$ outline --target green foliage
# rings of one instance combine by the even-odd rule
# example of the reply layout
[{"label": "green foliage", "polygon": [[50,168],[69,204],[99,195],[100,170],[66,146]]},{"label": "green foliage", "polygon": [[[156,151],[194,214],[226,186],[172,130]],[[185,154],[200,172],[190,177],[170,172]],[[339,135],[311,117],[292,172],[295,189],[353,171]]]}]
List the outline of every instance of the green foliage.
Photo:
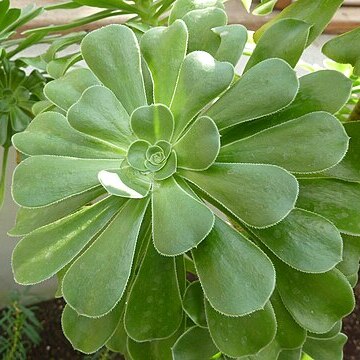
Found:
[{"label": "green foliage", "polygon": [[[12,235],[23,236],[13,252],[12,263],[16,281],[26,285],[38,283],[57,274],[59,285],[57,294],[67,301],[62,318],[63,332],[75,348],[85,353],[94,353],[104,346],[133,360],[154,359],[196,360],[241,357],[248,360],[299,359],[303,352],[319,360],[340,359],[345,337],[340,332],[340,320],[353,310],[354,302],[352,290],[359,265],[360,201],[358,148],[359,144],[359,122],[342,123],[336,116],[348,102],[352,87],[352,80],[335,70],[316,71],[298,79],[294,69],[305,47],[311,43],[331,19],[340,2],[299,0],[256,34],[258,43],[243,74],[235,74],[234,67],[244,50],[247,34],[243,26],[228,25],[223,3],[219,1],[176,0],[167,19],[170,25],[158,27],[110,25],[86,35],[81,43],[81,55],[88,66],[67,72],[68,67],[55,66],[54,79],[45,86],[46,106],[39,106],[38,114],[25,131],[14,135],[12,141],[15,148],[27,157],[16,169],[13,179],[13,196],[20,208]],[[109,17],[114,11],[137,12],[127,6],[139,6],[138,16],[149,25],[158,24],[156,14],[171,3],[159,2],[149,17],[153,3],[112,1],[73,1],[60,6],[71,9],[84,4],[104,8]],[[64,38],[38,60],[50,72],[55,53],[69,42]],[[259,12],[275,3],[262,1]],[[285,46],[280,42],[285,37],[291,46]]]},{"label": "green foliage", "polygon": [[0,315],[0,354],[2,355],[2,359],[7,360],[12,360],[16,359],[21,360],[27,358],[26,354],[29,347],[40,343],[40,334],[41,326],[34,313],[35,307],[26,307],[19,302],[18,297],[16,297],[8,306],[1,310]]}]

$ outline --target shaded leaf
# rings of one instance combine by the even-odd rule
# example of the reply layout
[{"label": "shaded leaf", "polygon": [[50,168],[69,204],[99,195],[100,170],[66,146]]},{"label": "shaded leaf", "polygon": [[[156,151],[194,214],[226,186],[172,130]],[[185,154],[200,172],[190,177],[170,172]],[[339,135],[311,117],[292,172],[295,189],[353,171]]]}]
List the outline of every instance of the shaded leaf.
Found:
[{"label": "shaded leaf", "polygon": [[125,328],[128,335],[133,339],[137,341],[147,341],[170,337],[179,327],[182,320],[182,307],[175,267],[175,262],[174,258],[160,255],[150,243],[143,261],[137,276],[130,290],[125,313]]},{"label": "shaded leaf", "polygon": [[[348,279],[352,286],[356,286],[356,282],[352,282],[352,276],[358,273],[359,269],[360,255],[360,238],[348,235],[343,234],[342,236],[344,245],[343,252],[343,260],[336,266]],[[357,280],[357,275],[356,278]]]},{"label": "shaded leaf", "polygon": [[185,294],[183,300],[183,307],[186,313],[197,326],[203,327],[207,327],[205,312],[204,301],[204,295],[199,281],[195,281],[190,284],[186,289]]},{"label": "shaded leaf", "polygon": [[313,358],[317,360],[326,360],[330,359],[337,360],[343,360],[343,348],[347,340],[347,336],[341,333],[330,339],[317,339],[308,337],[303,349],[305,353],[309,354]]},{"label": "shaded leaf", "polygon": [[250,313],[256,310],[262,309],[269,299],[274,289],[275,283],[275,272],[272,264],[266,255],[253,243],[220,219],[216,217],[216,221],[213,229],[208,236],[192,253],[198,275],[206,297],[214,308],[225,315],[238,316]]},{"label": "shaded leaf", "polygon": [[301,327],[295,321],[287,310],[282,301],[277,291],[272,294],[271,303],[274,309],[276,318],[277,326],[277,331],[276,336],[274,341],[277,343],[280,349],[295,349],[300,347],[304,344],[306,337],[306,330]]},{"label": "shaded leaf", "polygon": [[63,295],[67,303],[81,315],[92,317],[98,317],[107,314],[120,301],[126,286],[130,273],[137,239],[140,227],[148,202],[147,200],[129,200],[121,209],[109,225],[88,249],[75,261],[66,274],[63,281]]},{"label": "shaded leaf", "polygon": [[198,327],[192,327],[183,333],[183,334],[176,342],[172,349],[173,360],[187,360],[210,359],[214,355],[218,353],[219,351],[214,344],[207,329]]},{"label": "shaded leaf", "polygon": [[330,271],[322,274],[311,274],[300,272],[276,260],[275,264],[277,277],[277,288],[284,304],[290,313],[301,326],[310,331],[317,333],[324,333],[330,330],[335,324],[339,320],[351,312],[354,306],[354,299],[352,290],[344,275],[336,269]]},{"label": "shaded leaf", "polygon": [[231,357],[238,357],[250,355],[257,353],[274,339],[276,332],[276,321],[274,312],[270,303],[266,305],[264,309],[242,317],[228,317],[221,314],[215,310],[206,301],[205,306],[209,329],[212,339],[221,352]]},{"label": "shaded leaf", "polygon": [[335,224],[340,231],[351,235],[360,235],[360,183],[351,183],[336,179],[322,178],[307,179],[299,179],[300,190],[297,205],[299,207],[319,214],[325,217]]},{"label": "shaded leaf", "polygon": [[[121,318],[115,330],[112,335],[106,343],[106,347],[112,351],[114,352],[118,352],[124,355],[127,351],[127,340],[128,336],[127,335],[124,327],[123,314],[122,314]],[[123,304],[122,300],[119,304]]]},{"label": "shaded leaf", "polygon": [[79,315],[68,305],[66,305],[63,311],[61,321],[64,334],[71,343],[73,348],[87,354],[95,352],[102,347],[114,332],[119,322],[122,310],[122,306],[116,306],[111,312],[100,318],[91,318]]},{"label": "shaded leaf", "polygon": [[354,75],[360,76],[360,50],[359,46],[360,42],[360,28],[356,28],[330,40],[323,46],[322,51],[326,56],[339,63],[346,64],[351,64],[354,68]]},{"label": "shaded leaf", "polygon": [[349,144],[349,148],[343,160],[338,164],[325,172],[325,175],[349,181],[360,182],[360,121],[352,121],[354,122],[344,123],[344,127],[347,133],[350,138]]}]

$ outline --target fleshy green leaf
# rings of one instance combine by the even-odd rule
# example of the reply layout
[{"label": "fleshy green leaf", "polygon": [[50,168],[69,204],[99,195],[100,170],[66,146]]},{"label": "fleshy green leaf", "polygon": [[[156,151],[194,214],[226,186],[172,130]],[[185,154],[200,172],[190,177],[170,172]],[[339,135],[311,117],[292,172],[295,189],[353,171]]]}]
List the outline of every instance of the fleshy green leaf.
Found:
[{"label": "fleshy green leaf", "polygon": [[148,202],[145,198],[144,200],[129,200],[122,208],[109,225],[86,251],[75,261],[66,274],[63,281],[63,295],[67,303],[81,315],[92,317],[97,317],[102,316],[111,311],[121,298],[129,278],[137,239],[140,227]]},{"label": "fleshy green leaf", "polygon": [[244,164],[220,164],[216,163],[207,170],[202,172],[187,171],[182,170],[181,175],[192,182],[231,212],[242,221],[248,225],[253,227],[262,228],[273,225],[283,219],[293,209],[298,193],[298,185],[296,179],[290,174],[283,169],[272,165]]},{"label": "fleshy green leaf", "polygon": [[176,19],[180,19],[184,17],[187,13],[193,10],[201,9],[205,9],[210,7],[214,7],[224,9],[224,5],[222,0],[176,0],[173,5],[169,18],[169,24],[172,24]]},{"label": "fleshy green leaf", "polygon": [[269,58],[280,58],[288,62],[293,67],[295,67],[305,48],[310,30],[310,25],[303,21],[295,19],[284,19],[277,22],[267,29],[259,41],[245,68],[245,72],[258,63]]},{"label": "fleshy green leaf", "polygon": [[227,16],[225,10],[215,7],[209,7],[209,8],[193,10],[187,13],[182,19],[185,23],[189,32],[188,49],[188,53],[199,50],[208,52],[214,57],[220,44],[220,38],[211,30],[214,28],[226,25],[227,23]]},{"label": "fleshy green leaf", "polygon": [[340,233],[333,224],[323,217],[313,213],[299,209],[294,209],[283,221],[269,228],[263,229],[253,229],[252,232],[276,255],[287,264],[301,271],[313,273],[320,273],[328,271],[341,261],[342,257],[342,239]]},{"label": "fleshy green leaf", "polygon": [[135,34],[127,26],[121,25],[109,25],[89,33],[83,40],[81,46],[81,51],[84,59],[89,67],[104,85],[114,92],[114,93],[129,114],[138,107],[147,104],[143,78],[141,68],[140,49]]},{"label": "fleshy green leaf", "polygon": [[[203,288],[206,297],[214,308],[222,313],[233,316],[237,316],[244,315],[263,308],[269,299],[274,288],[275,284],[275,272],[272,264],[265,254],[249,240],[221,220],[217,218],[213,229],[208,236],[197,248],[193,250],[193,257],[199,278]],[[249,286],[252,284],[256,284],[256,286]]]},{"label": "fleshy green leaf", "polygon": [[[264,130],[251,136],[223,146],[219,155],[218,161],[223,162],[234,162],[267,163],[280,166],[290,171],[302,173],[322,171],[331,167],[338,163],[344,157],[348,147],[349,139],[343,127],[336,117],[324,112],[315,112],[273,127]],[[291,138],[291,144],[288,143]]]},{"label": "fleshy green leaf", "polygon": [[[254,121],[242,123],[230,129],[222,138],[222,143],[224,144],[232,142],[238,139],[247,137],[263,130],[316,111],[324,111],[333,114],[342,108],[346,103],[350,95],[352,84],[351,80],[339,72],[331,70],[321,70],[304,76],[299,79],[300,87],[295,99],[292,103],[282,110],[274,114],[260,118]],[[332,85],[336,83],[336,88]],[[328,91],[330,87],[333,91]]]},{"label": "fleshy green leaf", "polygon": [[173,177],[169,179],[155,183],[152,195],[153,220],[153,230],[154,244],[157,250],[162,254],[174,256],[185,252],[198,245],[206,236],[210,231],[214,222],[214,216],[210,209],[203,203],[191,196],[186,191],[182,189]]},{"label": "fleshy green leaf", "polygon": [[277,360],[310,360],[312,359],[307,359],[302,357],[302,348],[298,348],[300,349],[289,350],[285,350],[281,351],[279,355]]},{"label": "fleshy green leaf", "polygon": [[111,172],[103,170],[99,172],[98,177],[100,182],[109,194],[122,197],[128,198],[139,199],[143,198],[147,196],[150,190],[151,186],[150,179],[145,176],[136,170],[128,166],[120,168],[121,170]]},{"label": "fleshy green leaf", "polygon": [[276,318],[277,326],[277,330],[276,337],[274,341],[278,344],[281,349],[295,349],[301,347],[305,341],[306,337],[306,331],[298,325],[289,313],[285,307],[277,291],[272,294],[271,303],[274,309]]},{"label": "fleshy green leaf", "polygon": [[106,192],[99,186],[85,192],[62,201],[60,201],[52,205],[39,208],[20,208],[17,213],[15,226],[7,233],[12,236],[23,236],[42,226],[47,225],[68,215],[77,210],[83,206],[88,204],[99,196]]},{"label": "fleshy green leaf", "polygon": [[354,68],[354,75],[360,76],[360,49],[359,45],[360,41],[360,29],[359,27],[330,40],[323,46],[322,51],[326,56],[339,63],[346,64],[351,64]]},{"label": "fleshy green leaf", "polygon": [[[344,246],[343,253],[343,260],[336,266],[348,279],[352,286],[354,286],[357,284],[351,282],[353,274],[358,274],[359,269],[360,255],[360,238],[348,235],[342,234]],[[357,280],[357,275],[356,277]]]},{"label": "fleshy green leaf", "polygon": [[347,133],[350,138],[349,148],[343,160],[338,164],[324,173],[325,175],[349,181],[360,182],[360,121],[352,121],[354,122],[345,123],[344,126]]},{"label": "fleshy green leaf", "polygon": [[174,150],[176,151],[178,163],[178,167],[193,170],[204,170],[210,167],[214,162],[220,150],[220,135],[214,122],[208,117],[203,116],[195,120],[195,121],[189,128],[182,138],[174,145]]},{"label": "fleshy green leaf", "polygon": [[256,65],[238,80],[205,114],[214,120],[220,130],[237,124],[277,112],[291,103],[297,93],[299,84],[294,70],[284,61],[280,59],[268,59]]},{"label": "fleshy green leaf", "polygon": [[266,30],[275,23],[283,19],[287,19],[291,18],[295,19],[302,20],[311,25],[307,46],[309,45],[322,33],[326,26],[330,21],[337,10],[343,2],[343,0],[299,0],[286,7],[283,11],[270,21],[268,22],[255,32],[254,38],[257,43]]},{"label": "fleshy green leaf", "polygon": [[197,327],[192,327],[183,333],[183,334],[176,342],[172,349],[173,360],[209,359],[213,356],[219,352],[219,351],[214,344],[210,336],[208,329]]},{"label": "fleshy green leaf", "polygon": [[341,232],[354,235],[360,235],[360,183],[351,183],[336,179],[320,178],[313,179],[299,179],[300,190],[297,205],[299,207],[319,214],[332,221]]},{"label": "fleshy green leaf", "polygon": [[150,243],[140,269],[131,289],[127,303],[125,314],[125,328],[128,335],[133,339],[137,341],[147,341],[169,337],[178,329],[182,321],[182,308],[175,267],[175,262],[173,258],[160,255]]},{"label": "fleshy green leaf", "polygon": [[144,106],[137,109],[132,113],[131,118],[131,127],[136,136],[140,139],[150,142],[151,144],[155,144],[159,140],[163,140],[170,141],[172,136],[174,127],[174,121],[173,116],[168,107],[161,104],[156,104],[154,105]]},{"label": "fleshy green leaf", "polygon": [[215,310],[206,301],[205,306],[208,323],[211,336],[214,342],[221,352],[231,357],[238,357],[251,355],[257,353],[274,339],[276,332],[276,323],[275,314],[269,302],[264,309],[242,317],[228,317],[221,314]]},{"label": "fleshy green leaf", "polygon": [[87,354],[95,352],[102,347],[114,332],[119,322],[122,310],[122,306],[117,306],[110,312],[104,316],[99,318],[91,318],[79,315],[68,305],[66,305],[62,315],[62,328],[65,336],[72,344],[73,348]]},{"label": "fleshy green leaf", "polygon": [[151,71],[154,82],[154,98],[156,103],[161,103],[169,106],[174,92],[180,67],[186,54],[188,35],[187,29],[183,21],[177,20],[168,27],[157,27],[149,30],[141,37],[140,45],[142,53]]},{"label": "fleshy green leaf", "polygon": [[260,2],[255,8],[252,13],[255,15],[263,16],[271,13],[278,0],[261,0]]},{"label": "fleshy green leaf", "polygon": [[196,281],[188,285],[183,300],[183,308],[187,314],[195,324],[201,327],[207,327],[207,323],[205,314],[204,299],[204,295],[199,281]]},{"label": "fleshy green leaf", "polygon": [[127,156],[127,160],[130,165],[135,169],[139,170],[140,171],[146,171],[147,169],[145,165],[146,157],[146,153],[150,146],[150,143],[146,141],[142,140],[135,140],[130,146],[128,150]]},{"label": "fleshy green leaf", "polygon": [[80,53],[76,53],[54,59],[49,62],[46,67],[46,71],[51,77],[55,79],[59,78],[65,74],[67,70],[77,63],[81,61],[82,57]]},{"label": "fleshy green leaf", "polygon": [[175,174],[177,167],[177,156],[175,151],[172,151],[164,167],[154,173],[154,180],[160,181],[168,178]]},{"label": "fleshy green leaf", "polygon": [[[108,341],[107,340],[106,347],[109,349],[114,352],[118,352],[122,354],[125,354],[127,350],[127,335],[125,331],[123,317],[123,313],[122,316],[114,332]],[[122,300],[119,304],[123,304]]]},{"label": "fleshy green leaf", "polygon": [[79,211],[53,223],[47,225],[32,232],[23,238],[17,245],[14,250],[12,258],[12,264],[16,281],[22,284],[32,284],[40,282],[52,276],[73,259],[111,219],[121,206],[122,200],[115,198],[108,198],[90,207],[86,207]]},{"label": "fleshy green leaf", "polygon": [[97,138],[107,141],[124,149],[129,145],[133,137],[129,125],[129,117],[122,105],[110,90],[103,86],[94,86],[86,90],[82,95],[79,101],[70,108],[67,115],[69,123],[77,130]]},{"label": "fleshy green leaf", "polygon": [[184,295],[187,284],[187,280],[186,278],[187,274],[186,273],[185,260],[185,256],[181,255],[176,257],[175,258],[175,263],[177,276],[181,297],[185,296]]},{"label": "fleshy green leaf", "polygon": [[49,205],[68,197],[82,193],[100,185],[97,176],[99,171],[106,169],[119,169],[122,160],[86,159],[72,158],[56,156],[43,156],[33,156],[21,162],[16,169],[14,173],[12,191],[14,200],[20,205],[26,207],[39,207]]},{"label": "fleshy green leaf", "polygon": [[181,326],[176,333],[170,337],[165,339],[157,340],[146,342],[136,342],[129,337],[127,346],[130,355],[133,360],[159,360],[157,359],[166,360],[173,360],[172,355],[172,351],[171,349],[177,339],[182,333],[183,330]]},{"label": "fleshy green leaf", "polygon": [[231,64],[224,62],[218,62],[208,53],[200,51],[196,51],[187,55],[180,70],[178,82],[170,108],[174,116],[175,122],[175,130],[173,138],[177,140],[179,136],[194,116],[205,106],[225,90],[230,84],[234,75],[234,69]]},{"label": "fleshy green leaf", "polygon": [[277,288],[284,304],[297,323],[308,330],[317,333],[324,333],[330,330],[335,324],[339,320],[351,312],[354,306],[354,299],[351,287],[345,277],[339,270],[335,269],[322,274],[311,274],[300,272],[276,260]]},{"label": "fleshy green leaf", "polygon": [[248,12],[250,11],[251,3],[252,5],[252,0],[241,0],[241,1],[243,5],[247,11]]},{"label": "fleshy green leaf", "polygon": [[46,112],[39,115],[33,120],[25,131],[14,135],[13,139],[13,143],[16,149],[27,155],[56,155],[82,158],[103,159],[120,158],[126,153],[120,148],[81,133],[72,128],[64,116],[59,113],[53,112]]},{"label": "fleshy green leaf", "polygon": [[240,58],[245,47],[248,35],[245,27],[239,24],[230,24],[232,25],[227,25],[213,28],[212,31],[220,37],[220,44],[214,56],[218,61],[225,61],[229,62],[234,66],[236,66]]},{"label": "fleshy green leaf", "polygon": [[328,359],[337,360],[343,360],[343,348],[347,340],[347,336],[341,333],[330,339],[320,339],[308,337],[304,345],[303,350],[313,358],[317,360],[330,360]]},{"label": "fleshy green leaf", "polygon": [[91,71],[85,68],[80,68],[72,71],[66,74],[62,77],[58,79],[52,81],[47,84],[44,88],[44,93],[47,98],[53,103],[60,108],[66,111],[76,102],[79,100],[83,92],[88,88],[95,85],[99,85],[99,82],[96,78]]}]

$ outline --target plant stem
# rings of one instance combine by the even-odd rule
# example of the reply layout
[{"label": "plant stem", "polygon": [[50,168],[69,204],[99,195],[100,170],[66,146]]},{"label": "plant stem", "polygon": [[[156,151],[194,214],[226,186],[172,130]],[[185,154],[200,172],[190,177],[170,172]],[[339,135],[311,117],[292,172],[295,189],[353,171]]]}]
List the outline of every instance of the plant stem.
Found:
[{"label": "plant stem", "polygon": [[351,121],[353,121],[360,120],[360,98],[357,103],[354,107],[350,115],[348,120]]},{"label": "plant stem", "polygon": [[16,358],[16,354],[18,347],[18,345],[21,340],[21,332],[23,320],[22,322],[21,310],[18,307],[16,301],[13,305],[13,307],[15,311],[15,319],[14,323],[13,336],[12,345],[10,350],[6,355],[5,360],[11,360]]},{"label": "plant stem", "polygon": [[9,151],[9,146],[5,146],[4,149],[2,161],[2,165],[0,177],[0,208],[1,210],[4,201],[5,193],[6,173],[7,163]]}]

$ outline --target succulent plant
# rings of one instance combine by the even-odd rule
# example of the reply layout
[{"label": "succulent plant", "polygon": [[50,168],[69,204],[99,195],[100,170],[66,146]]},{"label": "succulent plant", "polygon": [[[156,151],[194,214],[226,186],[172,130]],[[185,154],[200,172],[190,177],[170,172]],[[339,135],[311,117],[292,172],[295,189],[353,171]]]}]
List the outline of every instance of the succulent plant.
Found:
[{"label": "succulent plant", "polygon": [[0,209],[3,201],[5,185],[5,179],[8,150],[11,145],[11,138],[13,134],[24,130],[30,122],[33,116],[31,110],[32,106],[43,96],[42,91],[45,81],[45,79],[38,71],[34,70],[28,75],[13,62],[4,58],[0,60],[0,146],[4,147],[0,185]]},{"label": "succulent plant", "polygon": [[[170,26],[150,29],[137,39],[133,31],[124,25],[110,25],[87,35],[81,43],[81,54],[88,67],[72,71],[46,85],[44,93],[58,110],[40,113],[24,132],[13,137],[13,146],[27,157],[15,170],[13,185],[13,199],[21,206],[12,235],[25,237],[15,247],[12,262],[16,281],[26,285],[39,283],[57,274],[59,282],[58,294],[67,302],[62,318],[63,331],[75,348],[90,354],[104,345],[133,359],[202,359],[226,357],[243,357],[249,359],[274,359],[300,356],[303,350],[311,355],[324,348],[337,356],[346,338],[340,331],[341,319],[352,310],[354,303],[351,285],[358,268],[358,245],[360,207],[357,202],[348,200],[360,196],[357,166],[358,123],[343,124],[333,115],[347,102],[351,89],[351,81],[338,72],[330,70],[315,72],[298,79],[294,70],[285,60],[294,66],[307,43],[310,27],[299,19],[283,19],[265,31],[244,73],[234,77],[234,67],[245,45],[246,33],[244,27],[227,25],[221,3],[210,6],[183,0],[176,2],[169,18]],[[301,40],[288,51],[283,51],[283,44],[274,45],[267,57],[265,40],[270,31],[296,35]]]}]

